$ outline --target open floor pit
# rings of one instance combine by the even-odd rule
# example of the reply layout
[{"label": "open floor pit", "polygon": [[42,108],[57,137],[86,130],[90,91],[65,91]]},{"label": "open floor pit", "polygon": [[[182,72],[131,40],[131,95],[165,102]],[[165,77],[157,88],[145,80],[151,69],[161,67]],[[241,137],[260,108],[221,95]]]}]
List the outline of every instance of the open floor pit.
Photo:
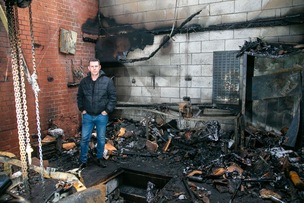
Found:
[{"label": "open floor pit", "polygon": [[105,189],[105,202],[110,203],[118,202],[135,203],[144,203],[153,201],[155,198],[155,192],[163,189],[172,177],[164,176],[157,174],[148,173],[144,172],[127,169],[120,168],[112,174],[110,174],[108,178],[104,181],[100,183]]}]

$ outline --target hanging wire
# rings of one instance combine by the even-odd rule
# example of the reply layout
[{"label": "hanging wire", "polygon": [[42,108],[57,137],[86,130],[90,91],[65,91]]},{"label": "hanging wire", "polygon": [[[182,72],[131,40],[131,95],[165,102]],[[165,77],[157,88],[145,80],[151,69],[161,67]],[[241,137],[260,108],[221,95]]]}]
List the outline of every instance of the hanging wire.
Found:
[{"label": "hanging wire", "polygon": [[177,6],[178,0],[176,0],[175,5],[174,20],[171,31],[169,35],[170,39],[171,37],[173,32],[176,24],[177,14]]}]

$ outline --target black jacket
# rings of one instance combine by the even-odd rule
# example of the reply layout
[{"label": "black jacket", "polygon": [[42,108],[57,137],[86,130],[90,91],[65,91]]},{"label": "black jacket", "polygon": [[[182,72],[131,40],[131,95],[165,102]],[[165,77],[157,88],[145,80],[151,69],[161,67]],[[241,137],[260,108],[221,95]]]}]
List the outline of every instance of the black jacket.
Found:
[{"label": "black jacket", "polygon": [[112,80],[104,74],[105,73],[100,69],[99,76],[95,82],[91,79],[91,74],[89,73],[86,77],[81,80],[78,90],[77,97],[77,104],[80,111],[86,110],[87,113],[91,115],[99,115],[102,111],[106,111],[107,113],[111,113],[114,109],[116,105],[116,89]]}]

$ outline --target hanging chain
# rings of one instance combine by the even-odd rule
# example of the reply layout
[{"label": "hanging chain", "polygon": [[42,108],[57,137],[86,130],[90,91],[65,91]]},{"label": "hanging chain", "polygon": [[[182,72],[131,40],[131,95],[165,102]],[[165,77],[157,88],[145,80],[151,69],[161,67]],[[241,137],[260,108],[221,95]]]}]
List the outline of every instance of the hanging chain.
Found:
[{"label": "hanging chain", "polygon": [[31,4],[29,7],[30,32],[31,36],[32,52],[32,53],[33,73],[31,77],[33,91],[34,91],[35,98],[36,116],[37,125],[38,143],[39,147],[40,167],[40,171],[41,179],[43,190],[43,195],[45,195],[45,187],[44,174],[43,157],[42,150],[41,137],[41,133],[40,118],[39,105],[38,94],[40,90],[36,78],[37,80],[37,76],[36,63],[35,56],[34,37],[33,26],[32,13]]},{"label": "hanging chain", "polygon": [[[29,176],[29,166],[31,163],[32,157],[31,159],[31,154],[33,150],[31,147],[30,142],[29,124],[28,121],[27,101],[26,97],[25,78],[24,71],[25,61],[23,57],[21,46],[19,23],[18,11],[17,6],[14,6],[15,10],[15,17],[16,15],[15,22],[15,28],[17,39],[16,37],[17,46],[17,50],[19,62],[19,68],[21,85],[22,99],[22,110],[24,123],[23,123],[25,131],[25,138],[24,136],[25,144],[25,152],[27,156],[25,157],[26,163],[26,168],[28,176]],[[26,186],[26,190],[31,194],[30,184],[27,183],[25,186]]]},{"label": "hanging chain", "polygon": [[9,35],[9,39],[11,47],[12,65],[12,69],[14,90],[15,102],[17,122],[19,143],[22,171],[23,180],[26,191],[29,191],[28,176],[28,169],[29,171],[28,162],[28,157],[26,156],[28,147],[30,143],[29,135],[28,120],[27,108],[26,101],[26,94],[24,80],[24,74],[21,68],[23,64],[23,59],[21,51],[21,45],[19,37],[18,14],[17,6],[16,8],[11,1],[6,1],[7,15],[8,21]]},{"label": "hanging chain", "polygon": [[25,65],[25,61],[23,57],[21,46],[20,34],[19,30],[19,24],[18,20],[19,20],[18,14],[18,10],[16,6],[15,7],[16,12],[15,13],[16,17],[16,21],[17,47],[19,58],[19,69],[21,77],[20,76],[21,81],[22,101],[23,109],[22,107],[24,118],[25,136],[26,134],[25,140],[25,144],[27,156],[27,160],[28,164],[31,164],[31,155],[32,149],[30,143],[30,138],[28,118],[27,103],[26,94],[25,81],[24,68],[23,68]]}]

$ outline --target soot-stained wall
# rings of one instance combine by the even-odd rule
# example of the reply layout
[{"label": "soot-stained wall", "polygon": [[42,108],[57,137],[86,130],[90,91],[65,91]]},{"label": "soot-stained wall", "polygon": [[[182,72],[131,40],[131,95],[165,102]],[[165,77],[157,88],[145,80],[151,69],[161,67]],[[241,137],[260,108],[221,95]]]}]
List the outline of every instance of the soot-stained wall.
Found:
[{"label": "soot-stained wall", "polygon": [[[213,52],[218,51],[238,51],[245,41],[260,38],[268,42],[289,43],[298,43],[302,41],[304,32],[303,25],[298,22],[285,20],[269,24],[268,19],[279,19],[284,17],[303,13],[304,2],[298,1],[280,1],[274,0],[264,1],[260,0],[256,1],[243,0],[221,1],[207,0],[185,1],[158,0],[154,1],[143,0],[113,1],[105,1],[99,0],[99,11],[102,18],[101,28],[96,30],[104,41],[109,36],[117,37],[132,33],[140,32],[153,34],[153,44],[147,44],[142,48],[136,48],[124,53],[125,63],[119,63],[120,68],[111,68],[111,74],[115,75],[115,80],[118,92],[119,102],[154,103],[170,103],[181,102],[184,96],[189,96],[194,103],[212,103],[213,61]],[[183,26],[183,30],[177,33],[160,49],[150,58],[151,54],[155,52],[167,37],[189,19],[193,14],[197,14]],[[134,118],[138,118],[138,112],[127,112],[129,116],[133,114]]]}]

